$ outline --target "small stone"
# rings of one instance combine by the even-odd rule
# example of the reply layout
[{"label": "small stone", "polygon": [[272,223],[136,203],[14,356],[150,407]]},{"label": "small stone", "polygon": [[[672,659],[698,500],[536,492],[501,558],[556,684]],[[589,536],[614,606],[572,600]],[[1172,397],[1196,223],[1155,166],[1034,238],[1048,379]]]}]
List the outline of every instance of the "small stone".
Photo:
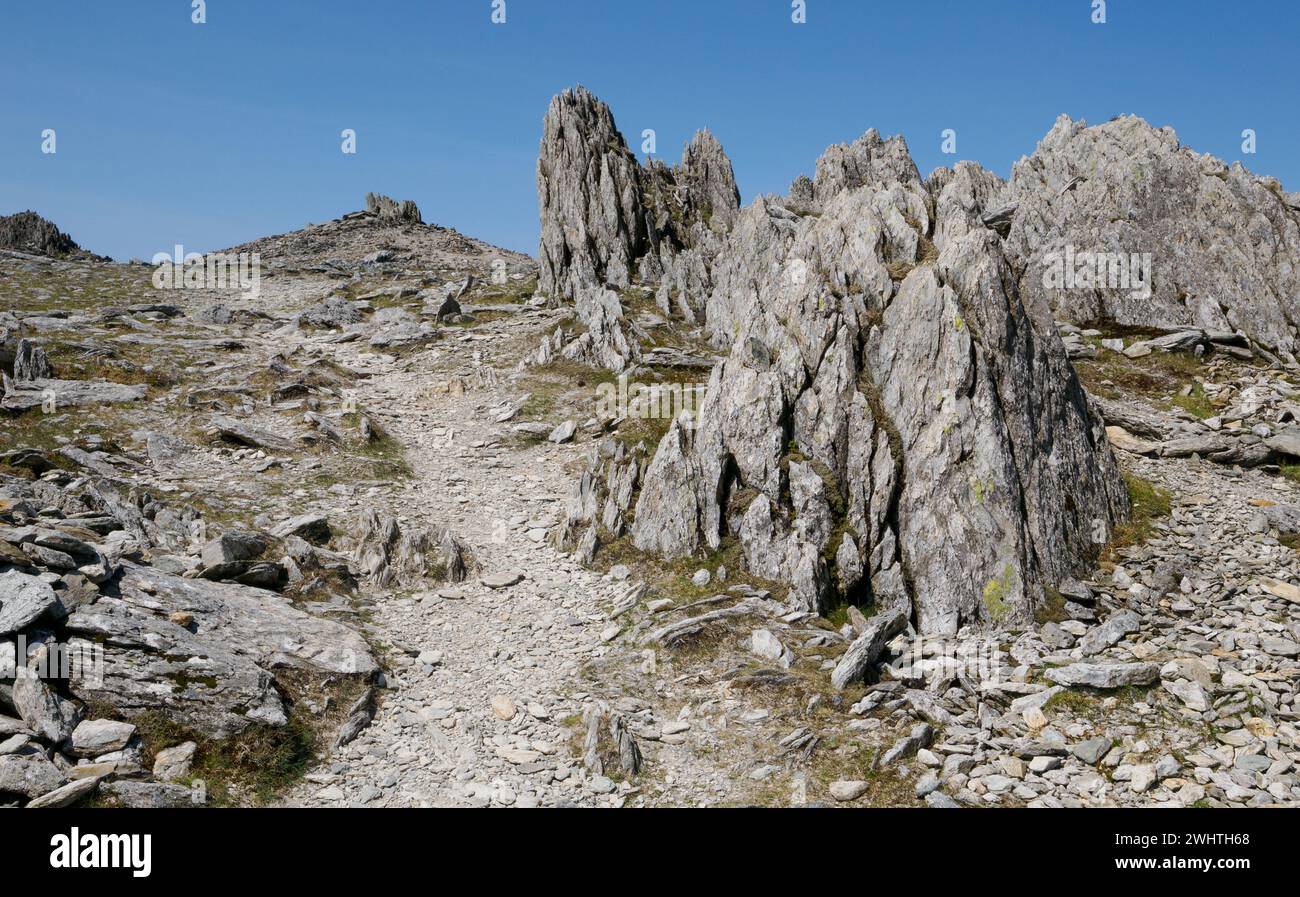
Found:
[{"label": "small stone", "polygon": [[1060,757],[1046,755],[1031,758],[1029,765],[1030,771],[1039,774],[1059,768],[1062,765]]},{"label": "small stone", "polygon": [[1022,713],[1022,717],[1026,725],[1032,730],[1036,730],[1044,728],[1048,723],[1047,717],[1040,708],[1031,706]]},{"label": "small stone", "polygon": [[577,427],[576,421],[570,419],[562,423],[552,430],[548,437],[548,441],[557,444],[563,444],[571,441],[574,437]]},{"label": "small stone", "polygon": [[508,721],[514,718],[517,712],[515,702],[507,695],[501,694],[493,697],[490,703],[492,710],[497,717],[504,721]]},{"label": "small stone", "polygon": [[1130,782],[1130,788],[1136,793],[1144,793],[1156,783],[1156,775],[1155,766],[1151,764],[1140,764],[1133,767]]},{"label": "small stone", "polygon": [[758,629],[751,632],[750,647],[750,652],[758,657],[775,662],[784,668],[788,668],[793,658],[792,652],[788,650],[772,632],[766,629]]},{"label": "small stone", "polygon": [[1070,746],[1070,752],[1081,761],[1090,765],[1096,765],[1110,749],[1113,743],[1111,738],[1100,736]]},{"label": "small stone", "polygon": [[947,795],[940,791],[934,791],[924,796],[928,807],[933,808],[957,809],[962,807],[957,802]]},{"label": "small stone", "polygon": [[501,572],[499,573],[494,573],[483,576],[480,581],[485,586],[494,590],[508,587],[521,582],[524,578],[522,574],[515,572]]},{"label": "small stone", "polygon": [[197,750],[196,742],[188,741],[178,745],[159,751],[156,755],[153,770],[154,777],[160,781],[171,782],[181,781],[189,776],[193,759]]},{"label": "small stone", "polygon": [[829,790],[831,797],[840,802],[847,802],[855,800],[864,795],[869,788],[868,782],[857,780],[841,780],[830,783]]},{"label": "small stone", "polygon": [[611,792],[615,789],[615,783],[607,777],[602,775],[598,775],[590,778],[587,782],[587,789],[596,794],[607,794]]}]

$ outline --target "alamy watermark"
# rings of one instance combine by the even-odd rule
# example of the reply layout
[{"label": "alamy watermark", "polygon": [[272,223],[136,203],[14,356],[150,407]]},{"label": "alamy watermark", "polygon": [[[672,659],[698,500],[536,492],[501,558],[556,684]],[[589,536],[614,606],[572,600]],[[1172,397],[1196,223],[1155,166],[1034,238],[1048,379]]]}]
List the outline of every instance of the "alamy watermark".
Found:
[{"label": "alamy watermark", "polygon": [[906,631],[909,644],[905,651],[891,662],[890,666],[896,676],[906,679],[921,680],[930,683],[955,679],[964,679],[985,687],[1001,683],[1007,657],[997,640],[990,637],[976,636],[969,638],[944,638],[919,635],[910,624]]},{"label": "alamy watermark", "polygon": [[255,299],[260,291],[260,254],[243,252],[237,254],[223,253],[185,253],[182,244],[175,244],[174,254],[158,253],[152,257],[152,264],[157,266],[152,278],[153,286],[157,289],[239,289]]},{"label": "alamy watermark", "polygon": [[686,429],[694,429],[699,423],[699,411],[705,396],[706,384],[663,383],[647,384],[629,381],[627,374],[620,374],[617,383],[602,383],[597,388],[597,416],[602,419],[617,418],[670,420],[676,418]]},{"label": "alamy watermark", "polygon": [[105,653],[102,645],[89,642],[61,643],[38,643],[30,649],[25,635],[19,634],[12,646],[14,653],[11,658],[6,651],[0,655],[0,679],[15,679],[28,676],[47,681],[59,680],[76,681],[94,689],[104,685]]},{"label": "alamy watermark", "polygon": [[1150,252],[1132,253],[1105,251],[1078,250],[1072,245],[1067,245],[1063,250],[1046,253],[1043,259],[1042,283],[1045,288],[1058,290],[1101,289],[1128,290],[1135,299],[1149,299],[1152,294],[1153,257]]}]

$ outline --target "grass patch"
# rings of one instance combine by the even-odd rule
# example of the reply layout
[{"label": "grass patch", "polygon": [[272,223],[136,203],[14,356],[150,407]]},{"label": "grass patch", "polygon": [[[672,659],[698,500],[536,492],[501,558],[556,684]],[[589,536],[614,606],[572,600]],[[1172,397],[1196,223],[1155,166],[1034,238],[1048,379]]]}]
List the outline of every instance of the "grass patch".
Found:
[{"label": "grass patch", "polygon": [[1143,543],[1149,536],[1156,521],[1169,515],[1171,511],[1171,498],[1168,492],[1131,473],[1125,473],[1124,477],[1132,507],[1132,514],[1128,520],[1116,526],[1111,540],[1101,555],[1104,560],[1113,561],[1116,550]]},{"label": "grass patch", "polygon": [[1171,405],[1181,409],[1197,418],[1203,420],[1212,417],[1217,413],[1217,409],[1208,399],[1200,382],[1196,382],[1188,395],[1175,395],[1170,400]]},{"label": "grass patch", "polygon": [[256,726],[226,740],[210,740],[156,710],[133,718],[145,750],[145,767],[151,769],[159,751],[191,740],[198,745],[189,779],[205,782],[211,806],[264,805],[274,799],[277,794],[298,781],[316,759],[318,740],[317,733],[299,717],[293,716],[285,727],[277,728]]},{"label": "grass patch", "polygon": [[[261,806],[270,803],[314,766],[321,752],[325,733],[338,729],[348,709],[367,686],[358,679],[319,679],[288,669],[277,676],[277,683],[293,701],[286,726],[275,728],[257,725],[225,740],[208,738],[157,710],[130,717],[143,743],[145,768],[151,769],[159,751],[192,740],[197,746],[189,779],[204,781],[211,806]],[[310,695],[313,701],[329,708],[319,715],[308,715],[300,700]],[[120,715],[111,711],[95,715],[115,718]]]},{"label": "grass patch", "polygon": [[[1096,358],[1075,360],[1074,365],[1082,382],[1089,392],[1112,399],[1134,394],[1148,398],[1161,400],[1171,405],[1178,399],[1191,399],[1177,395],[1191,381],[1199,391],[1200,386],[1195,379],[1203,369],[1199,359],[1189,353],[1170,353],[1157,350],[1142,358],[1132,359],[1108,349],[1100,348]],[[1203,409],[1208,403],[1201,389],[1200,400],[1187,403],[1193,408]],[[1093,338],[1088,341],[1100,347],[1100,338]]]},{"label": "grass patch", "polygon": [[[409,479],[414,477],[415,473],[406,457],[405,447],[400,441],[385,433],[376,433],[375,437],[367,442],[363,441],[355,450],[356,454],[369,461],[373,468],[375,476],[392,478]],[[344,424],[358,430],[360,426],[360,414],[350,413],[341,418]]]},{"label": "grass patch", "polygon": [[1088,717],[1095,713],[1099,708],[1099,699],[1092,695],[1082,692],[1067,689],[1057,693],[1046,701],[1042,709],[1046,712],[1066,712],[1081,716]]}]

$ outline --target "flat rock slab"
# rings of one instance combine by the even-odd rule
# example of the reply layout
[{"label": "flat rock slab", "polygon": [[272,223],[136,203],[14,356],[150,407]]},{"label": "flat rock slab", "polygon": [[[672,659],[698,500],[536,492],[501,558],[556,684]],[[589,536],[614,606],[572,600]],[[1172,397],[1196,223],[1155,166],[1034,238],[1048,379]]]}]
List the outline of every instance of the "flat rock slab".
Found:
[{"label": "flat rock slab", "polygon": [[484,575],[479,581],[485,586],[492,589],[499,589],[508,587],[521,582],[524,578],[522,574],[515,572],[503,572]]},{"label": "flat rock slab", "polygon": [[291,452],[295,447],[291,441],[269,431],[252,426],[222,415],[212,417],[211,425],[220,435],[228,440],[247,446],[267,449],[280,452]]},{"label": "flat rock slab", "polygon": [[1112,689],[1133,685],[1147,685],[1152,684],[1159,679],[1159,665],[1154,663],[1116,663],[1112,664],[1076,663],[1064,667],[1046,670],[1046,677],[1052,681],[1068,687],[1083,686],[1101,689]]},{"label": "flat rock slab", "polygon": [[185,785],[151,782],[140,782],[123,780],[112,782],[103,786],[103,790],[124,807],[146,809],[184,808],[202,805],[202,800],[197,797],[197,793]]},{"label": "flat rock slab", "polygon": [[308,514],[292,518],[276,525],[271,531],[273,535],[279,538],[285,538],[289,536],[297,536],[314,545],[321,546],[327,544],[334,534],[326,516],[317,514]]},{"label": "flat rock slab", "polygon": [[1106,426],[1106,433],[1108,440],[1112,446],[1131,453],[1146,455],[1151,455],[1156,453],[1160,447],[1159,444],[1135,437],[1122,427],[1118,426]]},{"label": "flat rock slab", "polygon": [[[231,583],[179,578],[151,568],[124,562],[117,596],[104,595],[95,604],[77,609],[65,622],[75,645],[103,644],[105,658],[103,680],[73,679],[69,688],[81,699],[104,701],[128,714],[158,709],[210,737],[227,737],[255,723],[282,725],[287,721],[286,707],[275,685],[274,671],[287,668],[311,673],[367,677],[379,668],[360,634],[343,625],[302,612],[277,593]],[[172,616],[183,613],[194,622],[188,628],[173,621]]]},{"label": "flat rock slab", "polygon": [[130,385],[99,381],[43,379],[13,384],[0,401],[0,409],[12,411],[24,411],[40,407],[52,398],[56,407],[79,407],[132,402],[143,399],[147,393],[147,387],[143,385]]},{"label": "flat rock slab", "polygon": [[64,785],[34,799],[27,805],[27,809],[46,808],[61,808],[70,806],[88,795],[98,787],[102,777],[97,776],[79,779]]},{"label": "flat rock slab", "polygon": [[1272,595],[1292,603],[1300,604],[1300,588],[1295,585],[1267,577],[1261,577],[1259,581],[1262,587]]}]

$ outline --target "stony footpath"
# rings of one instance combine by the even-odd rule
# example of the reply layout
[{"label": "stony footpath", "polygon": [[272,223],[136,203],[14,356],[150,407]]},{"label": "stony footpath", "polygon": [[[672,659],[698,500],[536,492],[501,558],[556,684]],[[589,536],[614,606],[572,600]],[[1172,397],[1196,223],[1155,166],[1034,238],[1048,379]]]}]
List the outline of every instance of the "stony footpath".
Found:
[{"label": "stony footpath", "polygon": [[588,570],[556,552],[547,537],[560,518],[561,501],[569,483],[564,468],[579,449],[543,442],[521,449],[512,444],[512,423],[496,421],[519,395],[476,355],[472,338],[452,347],[426,351],[400,364],[345,350],[338,360],[373,374],[357,397],[403,445],[414,474],[401,491],[388,497],[393,510],[412,522],[451,527],[470,545],[475,569],[468,581],[454,586],[376,596],[367,630],[392,665],[375,722],[284,798],[292,805],[466,806],[621,805],[625,794],[607,777],[590,774],[572,752],[573,722],[596,696],[582,689],[582,666],[604,654],[605,610],[628,586]]}]

